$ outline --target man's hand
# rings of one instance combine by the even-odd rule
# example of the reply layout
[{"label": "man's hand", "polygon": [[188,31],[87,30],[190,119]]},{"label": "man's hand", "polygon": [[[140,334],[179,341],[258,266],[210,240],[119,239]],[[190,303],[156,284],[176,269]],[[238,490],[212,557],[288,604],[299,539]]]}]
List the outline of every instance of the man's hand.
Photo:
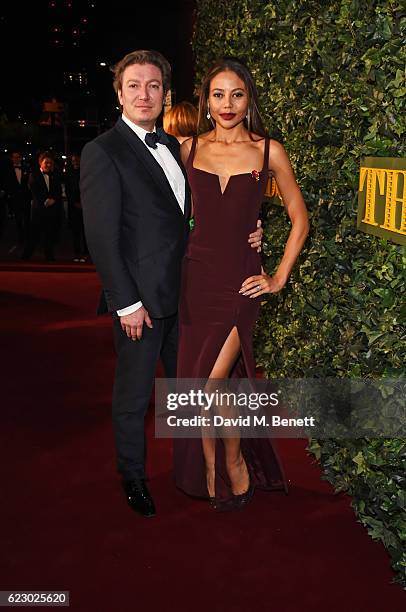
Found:
[{"label": "man's hand", "polygon": [[57,201],[53,198],[47,198],[44,203],[45,207],[49,207],[55,204],[56,202]]},{"label": "man's hand", "polygon": [[256,248],[258,253],[261,252],[261,248],[263,233],[262,225],[261,220],[257,220],[257,230],[249,235],[249,237],[248,241],[251,245],[252,248]]},{"label": "man's hand", "polygon": [[152,329],[153,325],[148,313],[146,309],[142,306],[137,310],[135,312],[128,315],[122,316],[120,318],[121,327],[128,337],[135,341],[141,339],[143,330],[143,326],[144,322],[148,327]]}]

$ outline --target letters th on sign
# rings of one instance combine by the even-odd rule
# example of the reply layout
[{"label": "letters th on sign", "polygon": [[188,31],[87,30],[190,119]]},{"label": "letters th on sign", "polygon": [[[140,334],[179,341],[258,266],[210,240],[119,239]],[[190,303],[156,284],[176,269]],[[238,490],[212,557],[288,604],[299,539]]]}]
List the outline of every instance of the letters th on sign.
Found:
[{"label": "letters th on sign", "polygon": [[391,241],[406,246],[406,159],[397,158],[365,157],[361,162],[358,198],[358,208],[357,227],[362,231]]}]

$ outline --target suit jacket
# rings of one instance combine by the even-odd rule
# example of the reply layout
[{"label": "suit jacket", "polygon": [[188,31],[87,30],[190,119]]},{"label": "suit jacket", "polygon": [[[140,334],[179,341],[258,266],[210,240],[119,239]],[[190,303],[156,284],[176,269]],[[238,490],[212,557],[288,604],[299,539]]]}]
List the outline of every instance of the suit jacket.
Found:
[{"label": "suit jacket", "polygon": [[80,171],[73,168],[68,170],[65,179],[65,190],[68,203],[70,206],[80,202]]},{"label": "suit jacket", "polygon": [[3,187],[6,193],[6,197],[16,205],[24,206],[30,203],[31,199],[31,193],[28,186],[29,174],[29,170],[24,166],[22,167],[21,174],[21,182],[18,182],[14,167],[12,163],[8,163],[4,173]]},{"label": "suit jacket", "polygon": [[178,306],[181,262],[188,237],[190,209],[190,193],[185,171],[180,158],[179,142],[168,134],[170,141],[168,147],[181,168],[186,181],[185,214],[181,209],[162,168],[129,126],[120,119],[113,128],[87,144],[82,151],[80,176],[81,196],[86,236],[90,253],[102,282],[103,291],[98,309],[99,313],[121,309],[141,300],[151,317],[162,318],[175,314]]},{"label": "suit jacket", "polygon": [[[43,212],[51,215],[60,213],[62,206],[62,185],[61,180],[58,174],[54,172],[49,175],[49,191],[42,173],[39,168],[32,172],[29,178],[29,185],[32,195],[32,203],[33,209],[39,212]],[[54,198],[56,201],[54,205],[46,207],[44,205],[47,198]]]},{"label": "suit jacket", "polygon": [[[68,206],[68,219],[69,223],[72,227],[82,218],[82,214],[80,190],[80,173],[79,169],[70,168],[66,174],[65,179],[65,190]],[[76,206],[80,203],[80,207]]]}]

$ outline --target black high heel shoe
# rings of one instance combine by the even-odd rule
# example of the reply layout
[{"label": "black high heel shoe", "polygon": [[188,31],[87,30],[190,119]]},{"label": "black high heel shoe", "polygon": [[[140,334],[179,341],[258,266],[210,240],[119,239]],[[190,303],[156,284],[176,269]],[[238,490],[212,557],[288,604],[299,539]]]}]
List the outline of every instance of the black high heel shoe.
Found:
[{"label": "black high heel shoe", "polygon": [[249,479],[249,484],[248,488],[244,493],[236,495],[233,494],[234,505],[236,509],[244,509],[252,499],[255,491],[255,486],[253,483],[251,473],[249,468],[247,464],[247,468]]},{"label": "black high heel shoe", "polygon": [[234,500],[233,498],[226,500],[221,500],[215,496],[210,496],[209,494],[209,505],[212,510],[219,512],[227,511],[235,509],[234,506]]},{"label": "black high heel shoe", "polygon": [[234,504],[236,509],[244,509],[252,499],[255,491],[255,485],[253,485],[250,480],[250,484],[248,490],[242,494],[232,496],[234,497]]},{"label": "black high heel shoe", "polygon": [[234,495],[232,499],[224,500],[219,500],[218,498],[214,497],[209,497],[209,502],[210,508],[218,512],[221,512],[235,510],[235,504],[234,499]]}]

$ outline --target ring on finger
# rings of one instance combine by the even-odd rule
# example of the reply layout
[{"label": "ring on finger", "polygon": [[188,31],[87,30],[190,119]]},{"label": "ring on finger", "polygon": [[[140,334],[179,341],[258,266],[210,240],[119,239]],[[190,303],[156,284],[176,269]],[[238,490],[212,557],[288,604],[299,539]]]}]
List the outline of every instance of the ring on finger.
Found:
[{"label": "ring on finger", "polygon": [[259,283],[256,287],[256,290],[259,291],[263,288],[262,287]]}]

